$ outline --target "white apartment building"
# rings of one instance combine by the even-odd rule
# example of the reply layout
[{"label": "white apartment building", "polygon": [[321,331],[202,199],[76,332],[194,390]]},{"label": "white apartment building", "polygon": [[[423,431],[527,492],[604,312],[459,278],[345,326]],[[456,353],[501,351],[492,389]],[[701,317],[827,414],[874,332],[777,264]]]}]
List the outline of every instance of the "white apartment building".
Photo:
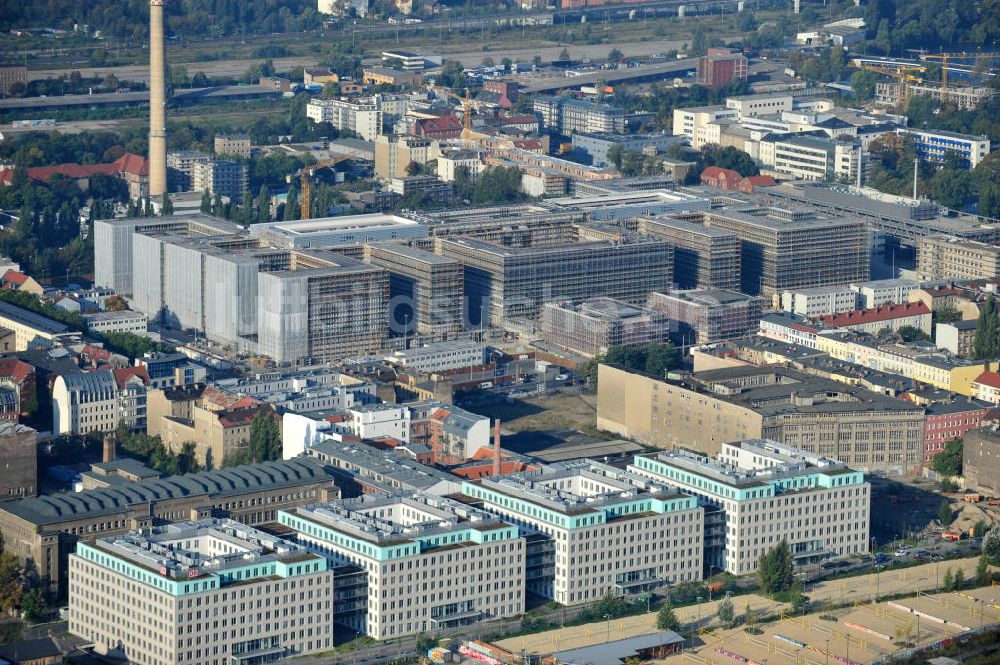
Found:
[{"label": "white apartment building", "polygon": [[653,589],[672,583],[702,579],[703,551],[703,512],[694,497],[679,492],[676,488],[594,461],[584,460],[547,465],[539,470],[463,483],[462,494],[482,503],[484,509],[502,516],[528,531],[526,589],[567,606],[592,602],[609,593],[630,593]]},{"label": "white apartment building", "polygon": [[728,97],[725,103],[726,109],[736,109],[739,120],[755,116],[779,114],[785,111],[792,111],[794,107],[794,98],[789,94],[780,94],[778,95],[747,95]]},{"label": "white apartment building", "polygon": [[856,180],[861,161],[861,148],[859,143],[812,136],[794,135],[788,135],[760,141],[758,160],[778,173],[792,176],[797,179],[823,181],[846,180],[852,182]]},{"label": "white apartment building", "polygon": [[318,123],[323,122],[329,123],[341,130],[350,130],[366,141],[374,141],[381,132],[382,128],[382,108],[378,96],[369,98],[351,99],[323,99],[315,98],[310,101],[306,108],[307,117]]},{"label": "white apartment building", "polygon": [[478,151],[470,150],[463,150],[459,151],[441,153],[437,160],[437,175],[443,182],[453,182],[456,178],[456,169],[463,167],[467,169],[469,178],[476,179],[484,171],[486,167]]},{"label": "white apartment building", "polygon": [[876,280],[863,283],[852,284],[850,288],[858,294],[859,308],[872,308],[890,304],[899,304],[908,302],[910,292],[920,287],[920,283],[915,280],[903,278]]},{"label": "white apartment building", "polygon": [[857,293],[850,287],[832,286],[834,287],[820,287],[784,292],[781,297],[782,310],[801,316],[809,317],[855,310],[857,306]]},{"label": "white apartment building", "polygon": [[869,547],[870,505],[870,486],[861,472],[852,470],[840,462],[769,440],[760,439],[723,444],[717,460],[681,449],[636,456],[629,470],[657,481],[677,485],[681,490],[698,496],[702,502],[725,511],[725,525],[722,542],[705,553],[711,567],[739,576],[754,572],[761,556],[785,539],[791,548],[796,564],[809,564],[867,552]]},{"label": "white apartment building", "polygon": [[97,653],[125,658],[136,665],[217,665],[221,663],[245,665],[269,662],[333,648],[333,575],[324,559],[295,544],[228,519],[207,519],[153,527],[148,520],[143,529],[122,535],[79,542],[75,553],[69,555],[69,630],[95,645]]},{"label": "white apartment building", "polygon": [[710,123],[722,120],[737,121],[739,116],[739,110],[719,105],[714,106],[694,107],[683,109],[675,109],[673,115],[673,135],[685,135],[690,139],[694,138],[696,129],[704,127]]},{"label": "white apartment building", "polygon": [[410,411],[408,407],[400,405],[384,404],[373,404],[365,406],[354,407],[349,410],[350,419],[341,423],[339,427],[346,428],[352,434],[363,439],[380,439],[389,437],[405,443],[410,442]]},{"label": "white apartment building", "polygon": [[119,377],[109,370],[94,371],[60,375],[53,382],[52,393],[53,432],[57,434],[85,434],[91,432],[111,432],[123,421],[128,427],[145,427],[145,385],[140,377],[133,375]]},{"label": "white apartment building", "polygon": [[131,311],[106,311],[87,315],[83,317],[89,331],[98,333],[115,332],[126,332],[141,335],[147,333],[148,321],[146,313]]},{"label": "white apartment building", "polygon": [[518,615],[524,612],[525,540],[516,527],[491,514],[456,501],[420,492],[403,495],[366,494],[361,497],[278,512],[278,522],[296,531],[296,540],[337,567],[354,566],[365,580],[348,595],[343,593],[337,602],[357,606],[357,610],[340,616],[339,621],[378,640],[469,625],[478,621]]},{"label": "white apartment building", "polygon": [[385,361],[409,371],[426,372],[444,371],[465,368],[482,365],[486,361],[487,349],[485,345],[468,340],[456,340],[433,343],[420,347],[397,351],[385,357]]}]

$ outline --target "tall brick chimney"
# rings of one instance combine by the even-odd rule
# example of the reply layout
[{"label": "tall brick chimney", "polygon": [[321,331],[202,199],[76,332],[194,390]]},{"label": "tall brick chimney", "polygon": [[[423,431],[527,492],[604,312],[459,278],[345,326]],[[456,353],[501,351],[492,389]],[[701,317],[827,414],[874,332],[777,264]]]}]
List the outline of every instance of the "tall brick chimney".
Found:
[{"label": "tall brick chimney", "polygon": [[501,439],[500,428],[501,422],[498,418],[495,422],[494,439],[494,451],[493,468],[492,477],[498,477],[501,473]]}]

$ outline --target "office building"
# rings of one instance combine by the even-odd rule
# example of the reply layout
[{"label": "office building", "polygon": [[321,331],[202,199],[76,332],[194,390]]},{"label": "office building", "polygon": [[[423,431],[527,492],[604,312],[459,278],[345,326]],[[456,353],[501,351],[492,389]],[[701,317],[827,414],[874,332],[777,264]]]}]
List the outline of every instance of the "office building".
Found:
[{"label": "office building", "polygon": [[[666,242],[644,238],[609,227],[578,227],[562,228],[562,238],[536,243],[528,236],[526,245],[508,246],[465,237],[437,239],[437,253],[460,262],[465,270],[465,292],[469,316],[474,325],[485,321],[498,326],[506,319],[537,318],[543,303],[557,300],[578,300],[601,296],[619,299],[632,304],[641,304],[650,291],[667,289],[672,280],[672,248]],[[588,228],[593,228],[593,240],[589,236]]]},{"label": "office building", "polygon": [[214,139],[214,152],[217,157],[228,156],[234,156],[243,159],[249,159],[251,155],[251,140],[248,134],[217,134]]},{"label": "office building", "polygon": [[868,280],[870,270],[870,234],[864,222],[859,219],[829,215],[798,207],[735,207],[704,214],[707,225],[735,233],[742,243],[741,268],[741,292],[769,296],[789,290],[811,287],[836,285]]},{"label": "office building", "polygon": [[961,166],[968,169],[973,169],[991,152],[991,144],[990,139],[984,136],[979,136],[949,132],[941,130],[927,130],[911,128],[896,128],[896,135],[907,140],[911,140],[921,158],[932,162],[943,163],[949,154],[957,155]]},{"label": "office building", "polygon": [[716,48],[710,48],[707,55],[700,57],[697,62],[696,71],[696,83],[713,89],[717,89],[729,86],[735,80],[747,80],[749,62],[747,58],[740,53],[733,52],[728,49]]},{"label": "office building", "polygon": [[625,135],[621,134],[589,133],[580,131],[572,133],[571,140],[574,151],[584,156],[592,165],[600,167],[606,166],[610,163],[608,159],[608,151],[614,146],[619,146],[623,152],[639,152],[645,154],[658,154],[666,151],[669,146],[682,141],[682,137],[666,133],[634,134]]},{"label": "office building", "polygon": [[126,310],[124,311],[107,311],[84,315],[83,318],[88,330],[95,333],[122,332],[143,335],[147,333],[148,321],[144,313]]},{"label": "office building", "polygon": [[550,464],[536,470],[462,483],[462,495],[481,508],[511,521],[525,532],[528,543],[526,550],[525,590],[567,606],[594,602],[609,594],[620,595],[650,591],[669,584],[702,580],[703,511],[696,499],[671,486],[591,460]]},{"label": "office building", "polygon": [[991,404],[960,396],[945,402],[935,402],[925,406],[925,416],[924,462],[929,463],[936,454],[943,451],[948,442],[963,439],[969,431],[981,427],[988,411],[992,408]]},{"label": "office building", "polygon": [[120,535],[134,528],[149,528],[156,524],[209,516],[228,517],[252,526],[274,521],[278,510],[338,497],[338,491],[330,476],[316,460],[303,458],[279,462],[269,462],[132,483],[125,486],[30,498],[0,504],[0,529],[7,553],[14,554],[21,561],[34,560],[39,578],[57,594],[66,592],[66,557],[74,550],[78,540]]},{"label": "office building", "polygon": [[856,290],[846,286],[830,286],[801,289],[781,293],[781,304],[784,311],[803,317],[811,317],[855,310],[857,308],[858,294]]},{"label": "office building", "polygon": [[11,90],[12,86],[27,85],[28,80],[27,75],[27,67],[23,65],[14,65],[6,64],[0,66],[0,96],[6,96],[11,95]]},{"label": "office building", "polygon": [[716,459],[682,449],[636,456],[629,470],[657,481],[673,485],[726,514],[722,543],[706,551],[706,569],[740,575],[755,573],[761,556],[783,541],[788,543],[797,567],[868,553],[869,545],[871,487],[862,474],[833,459],[769,440],[758,439],[724,443]]},{"label": "office building", "polygon": [[877,280],[851,285],[852,290],[856,291],[858,295],[858,305],[864,309],[873,308],[891,304],[899,304],[908,302],[910,293],[920,287],[920,283],[915,280],[904,278]]},{"label": "office building", "polygon": [[405,494],[418,491],[436,495],[446,495],[458,492],[461,488],[460,479],[434,467],[425,465],[405,457],[386,455],[384,451],[361,443],[347,443],[335,440],[329,436],[319,436],[317,440],[304,448],[305,457],[317,460],[323,465],[332,469],[338,481],[338,486],[344,487],[344,496],[356,496],[361,493]]},{"label": "office building", "polygon": [[831,181],[844,180],[855,183],[860,168],[862,151],[860,143],[849,139],[835,139],[819,136],[793,134],[791,135],[772,135],[760,141],[759,158],[763,164],[772,168],[777,173],[788,175],[800,180]]},{"label": "office building", "polygon": [[970,491],[977,492],[989,497],[1000,498],[1000,434],[994,427],[970,431],[963,440],[963,475],[965,479],[965,488]]},{"label": "office building", "polygon": [[703,371],[692,375],[672,374],[664,380],[610,365],[599,366],[597,427],[606,431],[660,448],[684,447],[708,455],[718,454],[723,443],[746,439],[768,438],[823,456],[832,457],[861,471],[894,474],[913,473],[922,464],[924,435],[924,409],[913,403],[888,397],[858,387],[780,367],[740,367]]},{"label": "office building", "polygon": [[582,302],[562,301],[546,303],[541,310],[539,330],[543,340],[558,347],[589,357],[605,354],[612,347],[633,347],[669,341],[671,328],[668,317],[655,310],[632,305],[610,298],[593,298]]},{"label": "office building", "polygon": [[762,298],[733,291],[714,289],[694,289],[649,293],[647,307],[661,313],[671,321],[673,341],[685,347],[693,345],[710,344],[743,336],[757,329],[763,313],[764,302]]},{"label": "office building", "polygon": [[289,249],[318,249],[343,245],[350,245],[387,240],[402,240],[426,237],[427,229],[409,218],[393,215],[366,214],[304,220],[282,221],[251,225],[250,235],[274,247]]},{"label": "office building", "polygon": [[36,496],[38,492],[37,481],[37,432],[32,428],[7,420],[0,420],[0,473],[0,500],[16,499]]},{"label": "office building", "polygon": [[227,519],[204,519],[167,525],[79,543],[70,560],[69,608],[71,633],[93,643],[96,653],[123,656],[136,665],[263,663],[333,648],[333,574],[325,559],[289,541]]},{"label": "office building", "polygon": [[385,361],[406,371],[425,373],[464,369],[485,364],[488,356],[488,349],[485,345],[469,340],[455,340],[435,343],[396,351],[385,357]]},{"label": "office building", "polygon": [[591,221],[609,223],[623,223],[633,217],[655,217],[674,214],[683,214],[710,210],[712,202],[707,198],[666,189],[646,189],[637,191],[618,191],[586,196],[580,195],[546,200],[546,204],[556,209],[571,208],[585,212]]},{"label": "office building", "polygon": [[213,196],[220,195],[236,202],[242,202],[244,195],[249,190],[249,168],[247,163],[217,159],[204,162],[195,162],[192,166],[192,186],[194,191],[209,191]]},{"label": "office building", "polygon": [[981,242],[940,235],[932,235],[918,239],[916,256],[916,273],[923,279],[929,281],[945,279],[992,279],[1000,276],[1000,246]]},{"label": "office building", "polygon": [[420,223],[430,237],[439,238],[459,236],[501,244],[520,246],[534,243],[551,242],[564,239],[572,225],[587,222],[585,212],[573,209],[556,210],[538,203],[521,203],[508,205],[467,208],[455,210],[408,212],[407,218]]},{"label": "office building", "polygon": [[678,289],[705,289],[738,290],[740,285],[741,246],[739,238],[732,232],[696,223],[681,218],[659,217],[654,219],[644,218],[639,220],[638,229],[640,233],[668,242],[674,246],[674,280]]},{"label": "office building", "polygon": [[347,130],[355,133],[364,141],[375,141],[377,135],[382,133],[382,108],[379,97],[375,96],[371,98],[312,99],[305,108],[307,117],[317,123],[328,123],[340,130]]},{"label": "office building", "polygon": [[731,108],[721,105],[693,107],[673,110],[673,134],[686,137],[690,140],[694,139],[697,132],[712,123],[723,121],[736,121],[739,117],[739,111],[735,108]]},{"label": "office building", "polygon": [[587,133],[625,133],[625,113],[623,109],[606,104],[561,97],[536,97],[533,101],[533,111],[541,120],[543,128],[548,131],[568,136],[578,132]]},{"label": "office building", "polygon": [[460,172],[458,169],[465,169],[465,176],[473,181],[479,177],[486,167],[482,160],[478,150],[453,150],[441,154],[437,159],[437,177],[445,182],[455,182]]},{"label": "office building", "polygon": [[906,86],[894,81],[876,82],[875,98],[878,103],[890,106],[897,106],[905,99],[918,95],[937,101],[942,101],[942,96],[946,95],[946,101],[965,111],[973,110],[996,95],[996,90],[990,87],[956,85],[953,78],[944,94],[941,84],[933,81],[921,82],[908,81]]},{"label": "office building", "polygon": [[412,246],[386,242],[366,245],[364,257],[366,262],[388,271],[389,275],[390,312],[389,321],[393,330],[415,335],[429,341],[452,339],[462,330],[463,269],[459,262]]}]

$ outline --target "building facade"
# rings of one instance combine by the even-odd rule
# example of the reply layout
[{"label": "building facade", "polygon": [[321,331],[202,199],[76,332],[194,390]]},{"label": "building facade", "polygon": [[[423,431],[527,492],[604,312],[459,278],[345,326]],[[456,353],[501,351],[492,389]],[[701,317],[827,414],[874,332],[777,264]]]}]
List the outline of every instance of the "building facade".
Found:
[{"label": "building facade", "polygon": [[711,289],[675,290],[664,292],[650,292],[646,305],[651,309],[660,312],[673,323],[672,332],[673,340],[683,346],[714,343],[743,336],[757,329],[763,312],[764,302],[762,298],[733,291]]},{"label": "building facade", "polygon": [[609,298],[595,298],[574,304],[571,300],[547,303],[542,307],[538,331],[546,342],[585,356],[592,357],[606,353],[610,347],[634,347],[654,343],[664,343],[670,340],[671,323],[667,316],[658,311],[635,306]]},{"label": "building facade", "polygon": [[30,427],[6,420],[0,420],[0,473],[0,500],[17,499],[36,496],[38,492],[37,467],[37,432]]}]

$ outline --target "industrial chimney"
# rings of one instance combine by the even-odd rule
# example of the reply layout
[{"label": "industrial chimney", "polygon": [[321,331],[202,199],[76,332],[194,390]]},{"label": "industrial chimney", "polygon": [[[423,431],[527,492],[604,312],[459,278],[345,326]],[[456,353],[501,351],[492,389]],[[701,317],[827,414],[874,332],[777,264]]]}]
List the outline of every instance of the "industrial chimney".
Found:
[{"label": "industrial chimney", "polygon": [[501,473],[501,446],[500,421],[498,418],[495,423],[494,440],[494,452],[492,476],[497,478]]},{"label": "industrial chimney", "polygon": [[150,116],[149,139],[149,197],[158,197],[167,191],[166,176],[165,61],[163,0],[150,0]]},{"label": "industrial chimney", "polygon": [[108,463],[116,460],[116,441],[113,435],[106,435],[103,440],[102,463]]}]

